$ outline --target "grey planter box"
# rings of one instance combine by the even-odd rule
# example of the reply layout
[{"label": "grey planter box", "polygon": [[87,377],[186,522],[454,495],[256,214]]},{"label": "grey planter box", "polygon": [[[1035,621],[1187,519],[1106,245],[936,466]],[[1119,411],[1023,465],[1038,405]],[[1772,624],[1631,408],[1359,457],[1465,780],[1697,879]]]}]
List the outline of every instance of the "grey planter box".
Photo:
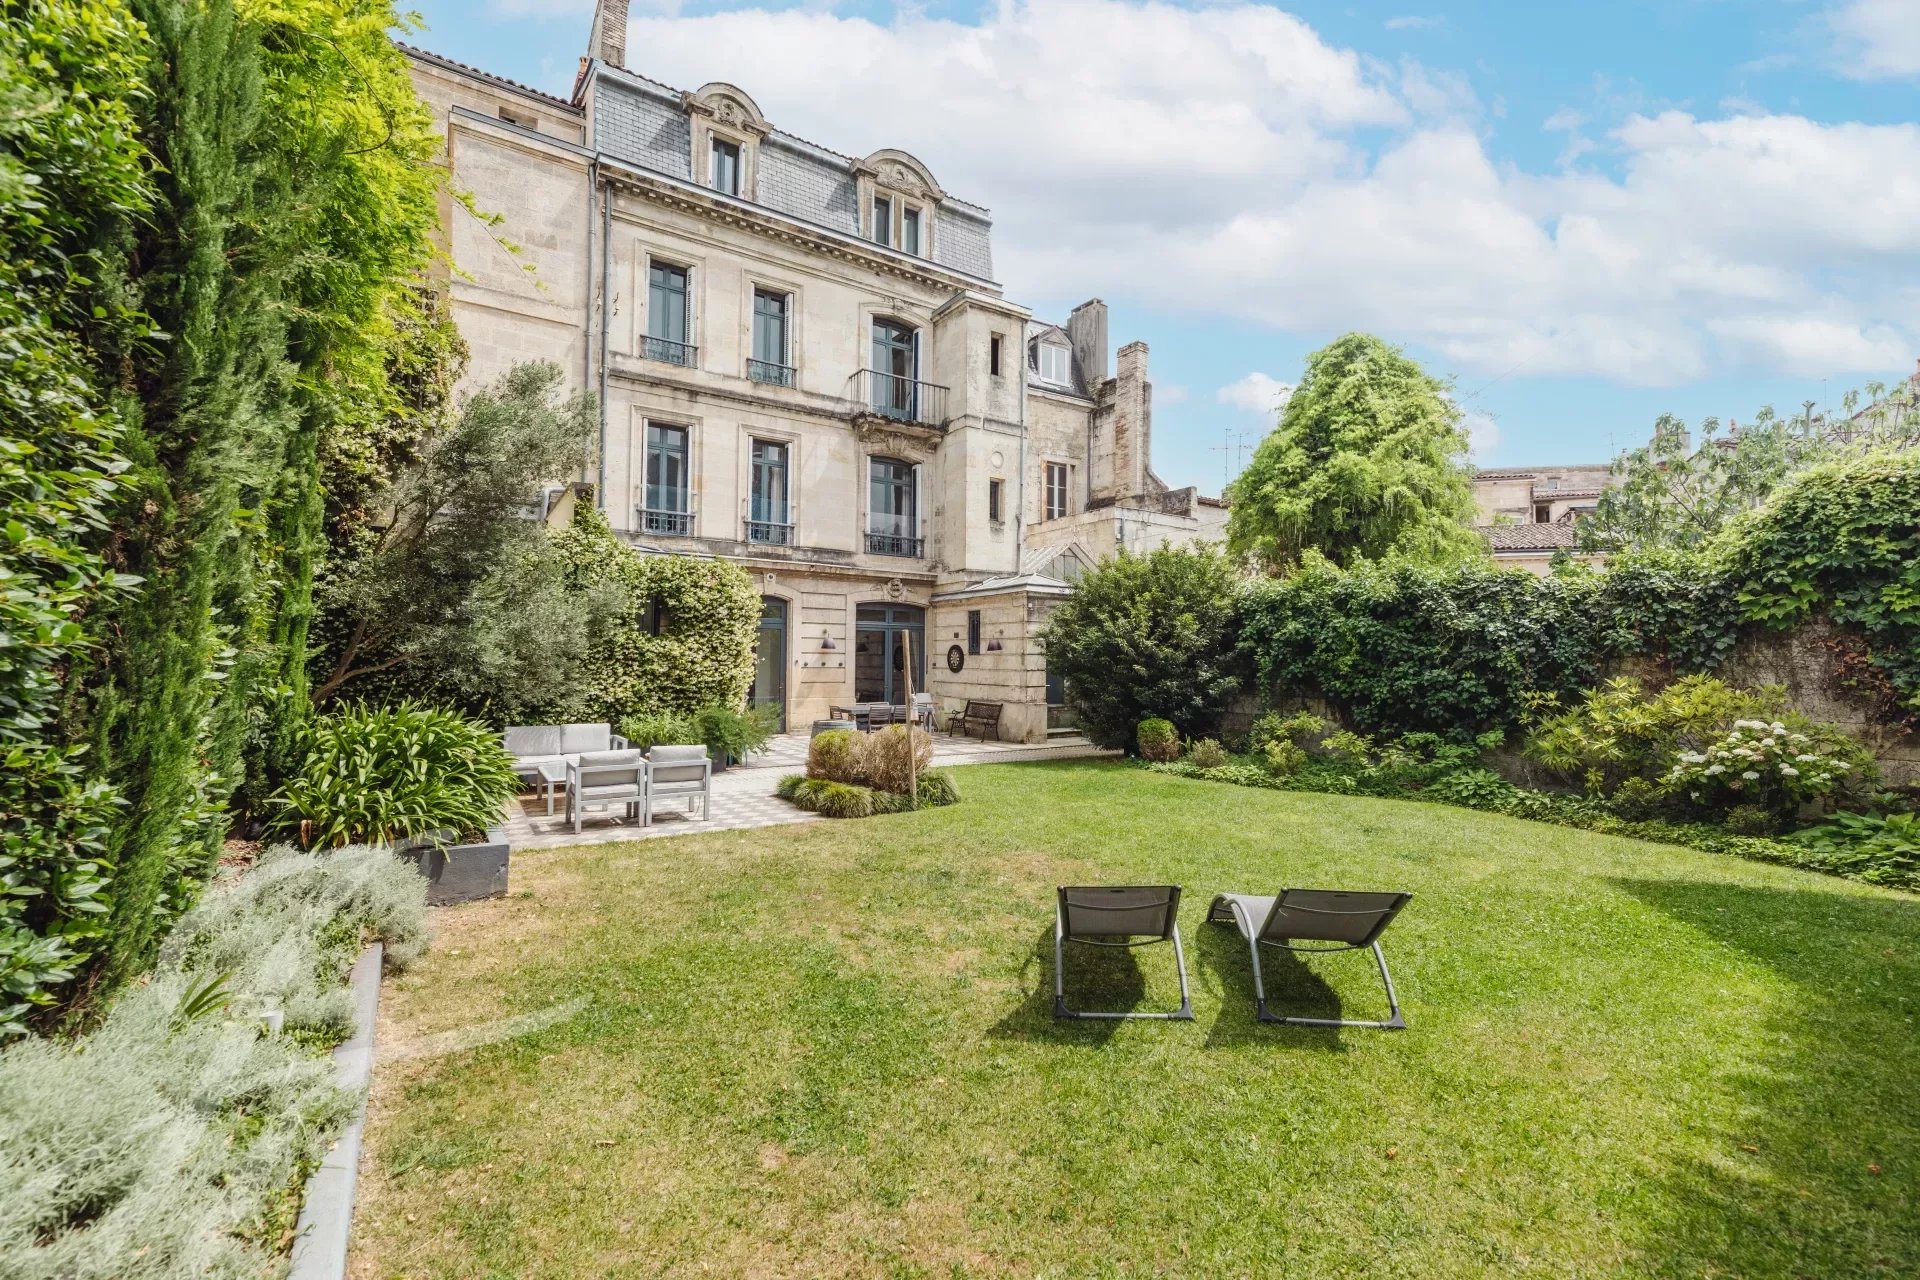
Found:
[{"label": "grey planter box", "polygon": [[486,841],[466,844],[446,845],[423,841],[397,850],[402,856],[412,860],[429,882],[427,897],[428,905],[446,905],[504,896],[508,892],[510,851],[503,828],[489,830]]}]

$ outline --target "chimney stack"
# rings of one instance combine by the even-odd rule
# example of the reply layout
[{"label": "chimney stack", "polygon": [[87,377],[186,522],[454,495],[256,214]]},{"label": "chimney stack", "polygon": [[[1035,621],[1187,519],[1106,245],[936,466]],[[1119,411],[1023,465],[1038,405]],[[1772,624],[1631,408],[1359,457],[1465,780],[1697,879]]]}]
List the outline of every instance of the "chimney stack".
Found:
[{"label": "chimney stack", "polygon": [[597,0],[589,44],[589,56],[617,67],[625,68],[626,39],[630,0]]},{"label": "chimney stack", "polygon": [[1108,378],[1108,311],[1103,301],[1096,298],[1083,303],[1072,311],[1065,328],[1088,395],[1097,395],[1099,387]]}]

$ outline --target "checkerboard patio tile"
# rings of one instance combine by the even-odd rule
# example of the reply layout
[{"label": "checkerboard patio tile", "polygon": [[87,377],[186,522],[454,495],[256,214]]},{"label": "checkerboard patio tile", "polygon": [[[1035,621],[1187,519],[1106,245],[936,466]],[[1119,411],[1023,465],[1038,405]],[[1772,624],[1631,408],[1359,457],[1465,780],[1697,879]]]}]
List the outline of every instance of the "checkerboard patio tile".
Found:
[{"label": "checkerboard patio tile", "polygon": [[[504,825],[508,842],[513,849],[547,849],[655,839],[712,831],[751,829],[821,820],[772,795],[779,777],[804,770],[808,743],[807,734],[780,734],[749,762],[713,776],[710,820],[702,821],[678,799],[658,801],[650,825],[627,820],[620,806],[585,813],[581,831],[575,835],[564,815],[564,796],[556,798],[553,816],[547,816],[544,795],[528,794],[509,804]],[[1113,756],[1079,738],[1036,744],[1016,744],[951,738],[941,734],[935,739],[934,767]]]}]

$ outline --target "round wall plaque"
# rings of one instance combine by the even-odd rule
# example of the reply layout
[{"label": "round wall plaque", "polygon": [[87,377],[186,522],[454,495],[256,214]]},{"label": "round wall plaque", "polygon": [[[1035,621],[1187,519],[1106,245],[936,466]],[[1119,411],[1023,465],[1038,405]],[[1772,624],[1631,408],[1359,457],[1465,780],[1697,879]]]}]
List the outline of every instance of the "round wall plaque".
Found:
[{"label": "round wall plaque", "polygon": [[965,664],[965,652],[961,645],[955,644],[950,647],[947,653],[947,664],[951,672],[956,673],[961,672]]}]

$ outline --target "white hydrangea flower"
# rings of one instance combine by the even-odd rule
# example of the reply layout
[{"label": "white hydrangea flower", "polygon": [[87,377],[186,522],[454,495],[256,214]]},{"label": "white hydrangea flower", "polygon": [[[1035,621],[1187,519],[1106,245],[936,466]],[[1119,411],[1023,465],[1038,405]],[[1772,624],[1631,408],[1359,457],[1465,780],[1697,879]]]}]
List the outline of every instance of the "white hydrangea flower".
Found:
[{"label": "white hydrangea flower", "polygon": [[1790,778],[1801,776],[1798,770],[1789,765],[1781,764],[1779,771],[1782,776]]},{"label": "white hydrangea flower", "polygon": [[1755,771],[1749,770],[1742,773],[1742,778],[1748,781],[1754,781],[1760,779],[1760,774]]}]

